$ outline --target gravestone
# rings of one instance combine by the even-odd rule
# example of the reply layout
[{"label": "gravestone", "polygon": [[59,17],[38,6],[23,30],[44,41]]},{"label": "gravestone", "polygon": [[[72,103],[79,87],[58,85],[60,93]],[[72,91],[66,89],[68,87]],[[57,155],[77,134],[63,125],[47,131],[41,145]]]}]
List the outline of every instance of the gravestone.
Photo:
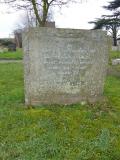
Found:
[{"label": "gravestone", "polygon": [[82,101],[95,101],[99,99],[103,94],[104,82],[105,79],[107,66],[109,49],[108,36],[107,38],[106,32],[99,30],[84,30],[45,28],[33,28],[23,33],[23,39],[24,61],[24,66],[25,70],[24,74],[25,84],[25,101],[26,105],[56,104],[69,104],[78,103]]},{"label": "gravestone", "polygon": [[14,43],[12,43],[8,45],[8,51],[12,51],[15,52],[16,50],[16,44]]},{"label": "gravestone", "polygon": [[120,63],[120,58],[115,58],[117,59],[112,59],[112,65],[119,65]]}]

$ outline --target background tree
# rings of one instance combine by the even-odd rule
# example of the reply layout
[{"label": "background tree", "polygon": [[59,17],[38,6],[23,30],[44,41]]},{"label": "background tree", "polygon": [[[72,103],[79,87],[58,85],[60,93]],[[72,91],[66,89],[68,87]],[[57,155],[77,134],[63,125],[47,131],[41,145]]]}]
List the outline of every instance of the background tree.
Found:
[{"label": "background tree", "polygon": [[107,6],[105,6],[103,7],[109,10],[114,10],[119,8],[120,6],[120,0],[116,0],[109,2],[109,5]]},{"label": "background tree", "polygon": [[104,15],[100,18],[95,20],[95,21],[90,22],[88,23],[93,23],[95,25],[93,29],[101,29],[105,28],[111,35],[113,39],[113,45],[116,46],[117,46],[117,39],[119,35],[118,34],[120,27],[120,11],[118,10],[120,6],[120,0],[114,0],[110,2],[107,3],[110,3],[106,6],[103,6],[103,8],[104,8],[111,11],[113,10],[115,11],[111,14],[113,15]]},{"label": "background tree", "polygon": [[9,4],[9,5],[18,9],[26,9],[33,12],[35,14],[36,20],[39,26],[43,26],[44,27],[46,23],[48,15],[49,15],[50,8],[54,6],[56,6],[63,7],[61,6],[66,5],[71,2],[77,2],[77,0],[1,0],[1,3],[4,3]]},{"label": "background tree", "polygon": [[114,13],[116,14],[112,15],[106,15],[102,16],[102,18],[97,19],[94,21],[88,23],[93,23],[95,25],[93,29],[105,29],[109,32],[113,39],[113,45],[116,46],[117,46],[117,39],[119,35],[118,36],[118,32],[120,28],[120,21],[119,14]]},{"label": "background tree", "polygon": [[[19,29],[24,30],[26,28],[34,27],[38,26],[38,24],[36,20],[36,18],[32,11],[31,10],[27,10],[25,11],[21,14],[20,15],[18,19],[19,19],[16,24],[16,29]],[[53,14],[51,10],[50,10],[47,17],[47,22],[53,22]]]}]

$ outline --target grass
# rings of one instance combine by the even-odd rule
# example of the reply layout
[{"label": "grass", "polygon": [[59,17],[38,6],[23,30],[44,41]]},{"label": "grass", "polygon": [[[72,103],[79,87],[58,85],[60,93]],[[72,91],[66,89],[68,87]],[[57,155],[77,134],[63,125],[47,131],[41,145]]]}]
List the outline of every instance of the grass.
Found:
[{"label": "grass", "polygon": [[120,51],[111,51],[110,54],[110,59],[120,58]]},{"label": "grass", "polygon": [[106,98],[103,102],[94,104],[90,104],[83,106],[79,104],[67,106],[41,106],[40,108],[30,109],[26,109],[24,105],[23,80],[23,68],[22,64],[14,63],[12,64],[0,64],[0,160],[120,160],[120,77],[108,76],[106,81],[105,86],[104,94]]},{"label": "grass", "polygon": [[23,54],[21,49],[17,49],[17,51],[15,52],[8,52],[10,51],[6,52],[0,53],[0,59],[6,59],[6,60],[10,59],[21,60],[23,58]]}]

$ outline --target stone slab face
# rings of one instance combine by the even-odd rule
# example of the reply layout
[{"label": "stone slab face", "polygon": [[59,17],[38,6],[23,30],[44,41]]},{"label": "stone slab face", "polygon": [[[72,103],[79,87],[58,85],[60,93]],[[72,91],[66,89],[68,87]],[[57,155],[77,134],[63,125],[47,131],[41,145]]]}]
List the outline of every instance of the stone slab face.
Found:
[{"label": "stone slab face", "polygon": [[100,30],[95,31],[89,30],[80,30],[66,29],[44,28],[35,28],[23,33],[23,38],[24,60],[24,66],[25,70],[24,74],[25,84],[25,101],[26,105],[56,104],[68,104],[79,103],[82,101],[95,101],[99,99],[103,94],[104,82],[106,74],[106,70],[108,59],[108,55],[109,49],[107,33]]}]

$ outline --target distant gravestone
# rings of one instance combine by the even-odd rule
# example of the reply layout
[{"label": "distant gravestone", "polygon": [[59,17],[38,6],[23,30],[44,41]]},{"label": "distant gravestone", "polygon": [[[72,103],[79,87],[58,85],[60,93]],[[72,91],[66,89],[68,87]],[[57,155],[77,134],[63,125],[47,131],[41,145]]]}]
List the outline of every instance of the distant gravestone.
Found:
[{"label": "distant gravestone", "polygon": [[6,53],[8,50],[8,48],[3,46],[0,46],[0,53]]},{"label": "distant gravestone", "polygon": [[112,59],[112,65],[119,65],[120,63],[120,58],[115,58],[117,59]]},{"label": "distant gravestone", "polygon": [[99,30],[96,31],[84,30],[60,29],[46,28],[35,28],[23,33],[23,47],[25,55],[24,58],[25,76],[25,101],[26,105],[54,104],[69,104],[78,103],[82,101],[95,101],[99,99],[103,94],[104,82],[105,78],[108,59],[109,48],[108,41],[108,37],[106,36],[106,32]]},{"label": "distant gravestone", "polygon": [[16,44],[14,43],[12,43],[8,45],[8,51],[14,51],[12,52],[16,51]]}]

